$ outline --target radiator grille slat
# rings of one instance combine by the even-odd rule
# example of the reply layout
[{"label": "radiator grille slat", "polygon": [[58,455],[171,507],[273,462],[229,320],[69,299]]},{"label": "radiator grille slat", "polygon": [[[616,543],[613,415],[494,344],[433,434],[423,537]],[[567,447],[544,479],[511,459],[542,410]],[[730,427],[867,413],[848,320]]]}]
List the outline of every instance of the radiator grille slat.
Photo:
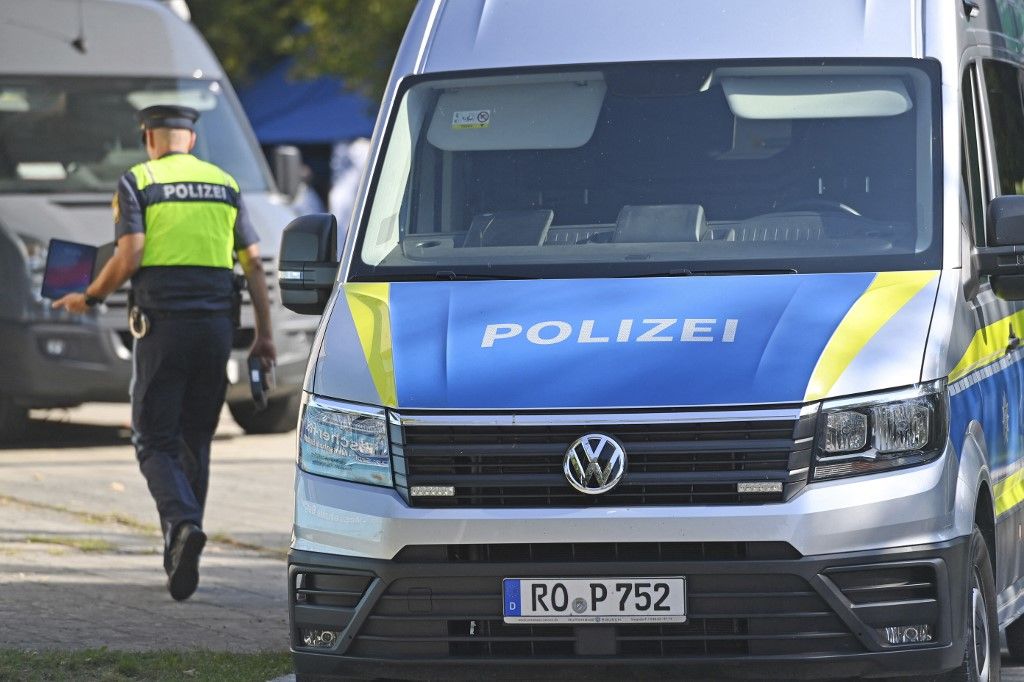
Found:
[{"label": "radiator grille slat", "polygon": [[[463,426],[409,423],[392,430],[398,490],[412,506],[424,507],[493,507],[765,504],[783,502],[797,493],[806,482],[810,450],[808,436],[814,433],[813,415],[792,419],[692,422],[681,418],[680,423],[612,423],[590,424]],[[575,440],[588,433],[604,433],[615,437],[627,452],[628,466],[620,485],[603,495],[587,495],[572,489],[563,472],[565,454]],[[409,495],[413,486],[452,486],[455,495],[434,497]],[[738,484],[748,482],[781,482],[781,491],[740,493]]]}]

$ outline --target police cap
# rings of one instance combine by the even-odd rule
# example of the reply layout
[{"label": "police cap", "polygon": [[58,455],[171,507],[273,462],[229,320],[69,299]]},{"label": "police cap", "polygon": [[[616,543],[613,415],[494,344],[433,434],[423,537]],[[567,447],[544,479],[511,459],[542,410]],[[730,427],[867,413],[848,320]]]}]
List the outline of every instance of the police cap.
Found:
[{"label": "police cap", "polygon": [[199,117],[199,111],[189,107],[176,105],[152,105],[137,112],[141,127],[146,129],[167,128],[194,130],[194,125]]}]

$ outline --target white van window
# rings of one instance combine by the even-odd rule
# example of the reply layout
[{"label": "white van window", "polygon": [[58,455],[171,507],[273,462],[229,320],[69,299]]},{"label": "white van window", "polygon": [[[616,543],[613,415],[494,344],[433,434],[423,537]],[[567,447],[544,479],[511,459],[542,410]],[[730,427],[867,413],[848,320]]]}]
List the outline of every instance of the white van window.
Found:
[{"label": "white van window", "polygon": [[1024,195],[1024,111],[1020,83],[1021,73],[1017,66],[1002,62],[987,60],[982,64],[991,120],[995,157],[1001,195]]},{"label": "white van window", "polygon": [[119,176],[131,166],[147,159],[141,141],[136,111],[153,103],[184,104],[200,109],[195,154],[224,168],[235,177],[243,191],[266,191],[269,185],[265,165],[240,125],[241,113],[217,81],[187,79],[34,77],[0,76],[0,193],[33,192],[113,192]]},{"label": "white van window", "polygon": [[985,199],[980,150],[982,143],[978,126],[977,101],[975,94],[975,83],[976,71],[972,63],[963,74],[961,89],[961,101],[963,121],[961,134],[962,138],[961,171],[963,187],[967,195],[968,209],[964,217],[969,221],[975,245],[986,245],[985,224],[985,207],[987,203]]},{"label": "white van window", "polygon": [[629,276],[713,271],[806,272],[937,268],[940,262],[938,66],[928,60],[847,60],[840,64],[703,62],[619,64],[568,70],[417,79],[401,97],[371,189],[369,209],[350,270],[352,279]]}]

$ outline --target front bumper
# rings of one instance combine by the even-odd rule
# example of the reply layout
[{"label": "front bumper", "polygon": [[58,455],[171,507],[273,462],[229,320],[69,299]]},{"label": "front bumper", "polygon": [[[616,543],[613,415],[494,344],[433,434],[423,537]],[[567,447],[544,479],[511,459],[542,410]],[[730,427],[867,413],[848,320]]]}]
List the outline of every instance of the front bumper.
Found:
[{"label": "front bumper", "polygon": [[[292,550],[289,559],[290,630],[296,671],[308,675],[426,679],[530,679],[585,675],[587,679],[673,678],[683,675],[722,677],[867,677],[933,673],[954,668],[963,660],[966,608],[967,538],[937,544],[819,556],[802,556],[785,542],[588,543],[407,546],[391,561]],[[630,576],[686,576],[688,621],[680,624],[592,625],[505,625],[502,619],[501,579],[505,577],[585,577]],[[929,624],[933,642],[895,647],[886,642],[882,629],[889,625]],[[328,630],[336,633],[332,646],[317,648],[304,645],[303,630]]]},{"label": "front bumper", "polygon": [[127,401],[131,369],[131,353],[116,331],[102,327],[88,321],[63,322],[58,320],[33,322],[4,320],[0,322],[0,338],[3,342],[3,351],[0,355],[0,390],[28,407],[53,407],[70,406],[89,401],[120,402]]},{"label": "front bumper", "polygon": [[540,542],[658,542],[677,539],[695,542],[767,540],[787,542],[805,557],[932,544],[971,534],[974,517],[960,518],[953,513],[960,462],[949,445],[942,457],[926,465],[893,472],[811,484],[786,503],[756,505],[588,507],[567,508],[541,507],[505,509],[462,507],[442,509],[410,507],[394,489],[340,481],[296,470],[294,550],[391,560],[402,548],[429,540],[436,544],[487,544],[498,538],[507,543]]}]

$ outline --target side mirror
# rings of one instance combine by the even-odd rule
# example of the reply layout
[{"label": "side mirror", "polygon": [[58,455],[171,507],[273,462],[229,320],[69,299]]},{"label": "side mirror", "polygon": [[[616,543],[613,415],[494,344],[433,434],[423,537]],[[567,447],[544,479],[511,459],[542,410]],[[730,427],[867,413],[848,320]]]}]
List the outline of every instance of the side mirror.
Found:
[{"label": "side mirror", "polygon": [[987,222],[987,239],[989,246],[976,248],[974,256],[979,274],[990,276],[993,291],[997,296],[1006,300],[1024,300],[1024,196],[1008,195],[995,198],[989,203]]},{"label": "side mirror", "polygon": [[301,153],[297,147],[289,145],[283,145],[274,148],[273,155],[273,162],[275,181],[280,192],[286,196],[290,202],[296,198],[302,178],[302,158]]},{"label": "side mirror", "polygon": [[302,314],[319,315],[323,313],[336,280],[339,263],[337,255],[337,220],[332,214],[310,214],[293,219],[284,230],[279,254],[278,271],[279,288],[283,305],[290,310]]}]

